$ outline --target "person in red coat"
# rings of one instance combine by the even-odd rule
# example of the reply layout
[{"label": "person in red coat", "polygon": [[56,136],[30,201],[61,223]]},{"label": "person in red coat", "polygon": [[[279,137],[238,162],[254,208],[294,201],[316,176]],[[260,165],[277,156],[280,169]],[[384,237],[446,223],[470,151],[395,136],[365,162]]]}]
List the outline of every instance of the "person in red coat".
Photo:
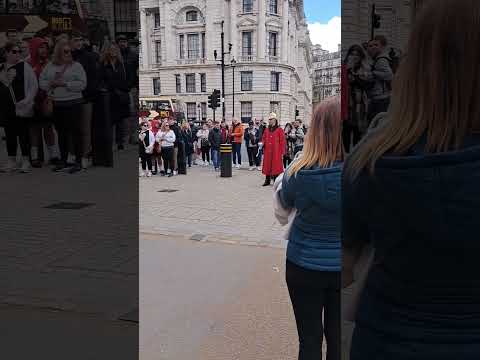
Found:
[{"label": "person in red coat", "polygon": [[284,172],[283,161],[283,157],[285,153],[286,145],[284,131],[279,126],[277,117],[275,113],[271,113],[269,117],[269,126],[265,130],[262,137],[263,149],[264,156],[262,172],[266,177],[263,186],[267,186],[270,185],[272,179],[275,180],[277,176]]}]

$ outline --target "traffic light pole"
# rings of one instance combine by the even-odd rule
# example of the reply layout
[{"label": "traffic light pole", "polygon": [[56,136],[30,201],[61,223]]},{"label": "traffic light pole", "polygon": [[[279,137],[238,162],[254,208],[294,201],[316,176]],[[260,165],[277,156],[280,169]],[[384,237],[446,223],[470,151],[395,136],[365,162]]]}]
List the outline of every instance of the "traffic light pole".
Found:
[{"label": "traffic light pole", "polygon": [[374,4],[372,4],[371,17],[371,40],[375,39],[374,38],[375,20],[375,15],[376,5]]},{"label": "traffic light pole", "polygon": [[221,96],[222,108],[222,120],[225,121],[225,61],[224,40],[224,21],[222,20],[221,24],[222,28],[221,37],[221,62],[222,82],[222,92]]}]

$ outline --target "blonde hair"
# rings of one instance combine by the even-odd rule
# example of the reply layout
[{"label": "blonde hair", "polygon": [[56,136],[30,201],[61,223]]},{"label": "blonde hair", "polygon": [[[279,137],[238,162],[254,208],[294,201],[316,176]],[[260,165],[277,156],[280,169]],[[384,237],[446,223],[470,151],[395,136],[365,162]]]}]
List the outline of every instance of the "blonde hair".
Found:
[{"label": "blonde hair", "polygon": [[[60,39],[55,45],[54,50],[52,56],[52,63],[56,65],[62,65],[63,63],[63,51],[65,47],[69,47],[71,49],[70,43],[69,41],[65,39]],[[72,61],[73,63],[73,57],[72,59],[71,63]]]},{"label": "blonde hair", "polygon": [[300,170],[317,165],[321,167],[329,167],[333,165],[335,161],[343,160],[344,155],[341,132],[342,132],[340,97],[334,96],[321,102],[315,109],[309,129],[305,138],[302,155],[291,164],[287,172],[289,176],[296,175]]},{"label": "blonde hair", "polygon": [[480,47],[473,44],[480,44],[480,33],[477,28],[480,21],[480,3],[476,0],[439,0],[429,2],[420,14],[411,34],[406,55],[403,59],[394,80],[390,107],[387,118],[379,128],[369,134],[349,157],[345,171],[350,180],[354,180],[364,168],[368,168],[373,176],[376,161],[390,150],[393,156],[403,154],[420,140],[421,136],[426,135],[425,151],[429,153],[442,152],[460,148],[466,135],[477,127],[480,116],[480,103],[477,98],[480,93]]}]

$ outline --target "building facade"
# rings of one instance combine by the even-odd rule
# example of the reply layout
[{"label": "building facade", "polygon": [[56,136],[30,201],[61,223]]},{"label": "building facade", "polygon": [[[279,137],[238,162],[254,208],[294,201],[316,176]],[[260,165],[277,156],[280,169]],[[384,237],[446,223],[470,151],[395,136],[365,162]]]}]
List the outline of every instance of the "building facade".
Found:
[{"label": "building facade", "polygon": [[340,94],[341,72],[341,45],[338,45],[338,50],[335,52],[329,52],[323,49],[318,45],[313,46],[313,67],[314,71],[313,80],[313,103],[315,104],[328,97]]},{"label": "building facade", "polygon": [[[312,68],[311,45],[302,0],[140,0],[141,45],[140,50],[140,98],[164,97],[173,98],[180,104],[188,119],[195,120],[213,118],[213,110],[207,107],[208,96],[215,89],[222,89],[220,60],[222,23],[225,39],[225,90],[225,120],[230,121],[233,117],[244,121],[266,118],[270,112],[275,111],[283,124],[294,120],[297,109],[300,118],[308,123],[312,113]],[[216,119],[222,118],[221,106],[216,112]],[[213,55],[217,51],[217,60]]]},{"label": "building facade", "polygon": [[369,40],[371,36],[371,13],[372,5],[375,4],[376,8],[376,13],[381,16],[380,24],[380,28],[375,29],[375,35],[384,35],[389,42],[389,46],[398,49],[404,49],[407,42],[415,10],[421,1],[409,0],[397,1],[399,0],[342,0],[342,48],[345,52],[352,44],[361,44]]}]

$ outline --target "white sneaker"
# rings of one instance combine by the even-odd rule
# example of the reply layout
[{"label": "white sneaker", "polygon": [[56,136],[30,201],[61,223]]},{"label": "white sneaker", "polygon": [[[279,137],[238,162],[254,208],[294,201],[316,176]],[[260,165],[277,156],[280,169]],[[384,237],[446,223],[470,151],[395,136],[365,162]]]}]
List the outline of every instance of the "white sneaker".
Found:
[{"label": "white sneaker", "polygon": [[238,163],[236,166],[237,169],[240,169],[241,167],[240,163],[239,165]]},{"label": "white sneaker", "polygon": [[173,171],[173,175],[175,176],[178,175],[178,171]]},{"label": "white sneaker", "polygon": [[147,170],[146,177],[151,177],[152,175],[151,171]]},{"label": "white sneaker", "polygon": [[257,167],[258,172],[259,171],[262,171],[262,168],[261,167]]},{"label": "white sneaker", "polygon": [[20,172],[25,173],[29,173],[31,169],[30,166],[30,162],[28,157],[24,157],[22,160],[22,164],[20,170]]},{"label": "white sneaker", "polygon": [[251,171],[255,169],[253,168],[255,167],[251,166],[249,167],[249,171]]},{"label": "white sneaker", "polygon": [[139,175],[139,177],[145,177],[146,176],[145,171],[141,171]]}]

